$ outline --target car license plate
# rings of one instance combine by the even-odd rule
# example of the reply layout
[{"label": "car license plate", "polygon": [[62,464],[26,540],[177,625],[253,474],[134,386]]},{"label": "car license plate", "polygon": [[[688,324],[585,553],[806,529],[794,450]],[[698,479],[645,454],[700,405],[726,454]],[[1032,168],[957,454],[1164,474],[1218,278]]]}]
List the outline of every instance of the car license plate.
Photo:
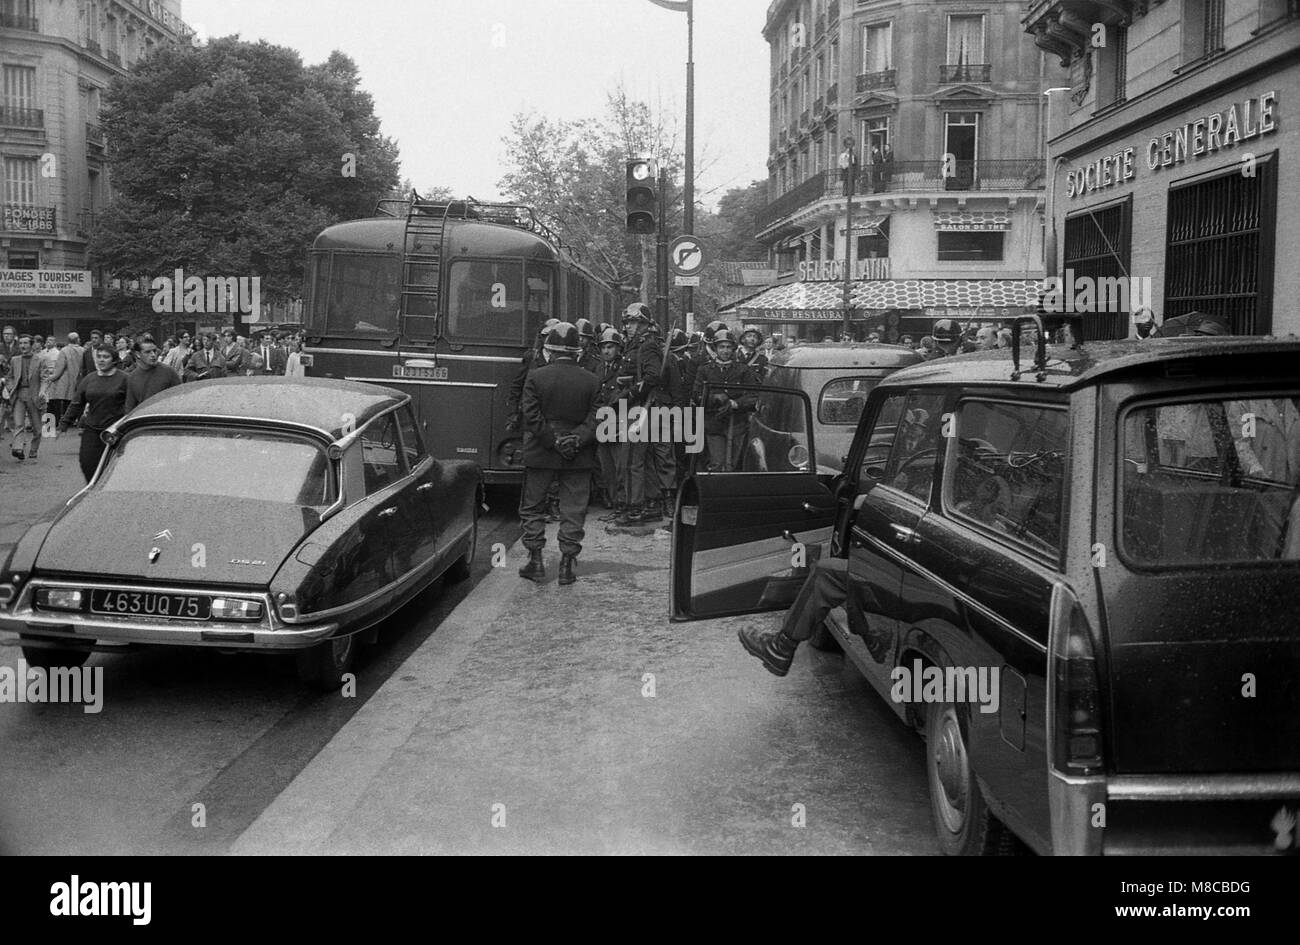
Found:
[{"label": "car license plate", "polygon": [[201,620],[209,619],[211,614],[211,600],[206,596],[96,589],[91,592],[90,608],[92,613],[114,615],[161,617]]},{"label": "car license plate", "polygon": [[448,380],[448,368],[444,367],[412,366],[406,365],[396,365],[393,369],[394,378],[433,380]]}]

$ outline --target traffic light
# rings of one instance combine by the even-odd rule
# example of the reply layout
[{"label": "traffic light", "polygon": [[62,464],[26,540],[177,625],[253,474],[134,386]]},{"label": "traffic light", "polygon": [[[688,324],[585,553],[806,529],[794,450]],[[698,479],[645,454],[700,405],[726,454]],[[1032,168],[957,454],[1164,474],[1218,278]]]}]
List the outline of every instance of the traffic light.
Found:
[{"label": "traffic light", "polygon": [[658,170],[656,160],[648,158],[628,159],[626,171],[626,225],[629,232],[640,234],[652,234],[656,232],[657,226],[656,214],[658,201],[657,184]]}]

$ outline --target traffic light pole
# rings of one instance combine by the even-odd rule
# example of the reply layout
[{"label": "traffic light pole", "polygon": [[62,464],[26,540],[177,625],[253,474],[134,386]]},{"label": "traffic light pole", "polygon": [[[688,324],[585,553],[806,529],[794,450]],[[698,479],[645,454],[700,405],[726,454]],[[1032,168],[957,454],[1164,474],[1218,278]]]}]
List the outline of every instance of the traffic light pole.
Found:
[{"label": "traffic light pole", "polygon": [[852,298],[852,270],[854,241],[853,230],[853,200],[855,187],[856,159],[853,140],[850,138],[847,143],[848,166],[845,171],[846,217],[844,281],[843,286],[843,306],[844,312],[842,334],[851,336]]},{"label": "traffic light pole", "polygon": [[[686,81],[686,106],[683,233],[695,234],[694,223],[694,72],[693,49],[693,0],[687,0],[688,50]],[[682,327],[687,328],[686,317],[694,311],[694,288],[687,285],[684,290],[683,320]]]},{"label": "traffic light pole", "polygon": [[664,168],[660,173],[658,185],[658,200],[656,256],[656,318],[663,329],[666,346],[671,329],[669,322],[668,295],[668,240],[666,228],[667,212],[666,194],[667,190],[667,172]]}]

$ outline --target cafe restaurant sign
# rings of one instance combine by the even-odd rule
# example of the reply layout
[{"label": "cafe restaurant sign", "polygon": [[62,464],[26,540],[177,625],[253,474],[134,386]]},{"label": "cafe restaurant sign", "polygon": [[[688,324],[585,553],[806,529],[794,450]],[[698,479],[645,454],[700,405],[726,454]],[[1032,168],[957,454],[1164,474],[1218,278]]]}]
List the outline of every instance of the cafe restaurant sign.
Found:
[{"label": "cafe restaurant sign", "polygon": [[[1185,163],[1189,158],[1198,159],[1221,149],[1232,147],[1277,130],[1274,108],[1277,96],[1276,90],[1239,102],[1235,102],[1226,110],[1199,117],[1180,126],[1152,136],[1140,152],[1149,171]],[[1101,157],[1081,167],[1072,168],[1067,175],[1067,196],[1072,199],[1126,183],[1134,178],[1140,158],[1136,147],[1130,146],[1112,154]]]},{"label": "cafe restaurant sign", "polygon": [[89,270],[46,269],[30,270],[22,269],[12,270],[0,269],[0,296],[45,297],[91,297],[91,274]]},{"label": "cafe restaurant sign", "polygon": [[[842,281],[844,277],[845,260],[813,260],[799,263],[797,269],[798,282],[807,282]],[[890,257],[874,257],[855,260],[853,279],[858,280],[890,280]]]}]

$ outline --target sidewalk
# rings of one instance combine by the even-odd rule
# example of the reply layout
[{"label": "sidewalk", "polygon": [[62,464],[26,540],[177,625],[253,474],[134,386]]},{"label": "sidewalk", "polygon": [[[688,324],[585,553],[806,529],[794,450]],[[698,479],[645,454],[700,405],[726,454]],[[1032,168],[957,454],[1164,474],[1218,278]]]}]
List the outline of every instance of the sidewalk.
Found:
[{"label": "sidewalk", "polygon": [[[237,841],[230,852],[238,854],[511,853],[898,853],[933,847],[918,745],[839,658],[804,648],[788,678],[776,679],[743,652],[734,635],[747,619],[776,623],[776,614],[672,625],[667,618],[669,535],[613,535],[591,520],[574,587],[556,585],[558,554],[551,525],[546,553],[547,583],[537,586],[516,576],[526,556],[519,544],[338,733]],[[807,805],[807,830],[791,825],[794,803]],[[647,673],[654,674],[654,698],[645,696]]]}]

